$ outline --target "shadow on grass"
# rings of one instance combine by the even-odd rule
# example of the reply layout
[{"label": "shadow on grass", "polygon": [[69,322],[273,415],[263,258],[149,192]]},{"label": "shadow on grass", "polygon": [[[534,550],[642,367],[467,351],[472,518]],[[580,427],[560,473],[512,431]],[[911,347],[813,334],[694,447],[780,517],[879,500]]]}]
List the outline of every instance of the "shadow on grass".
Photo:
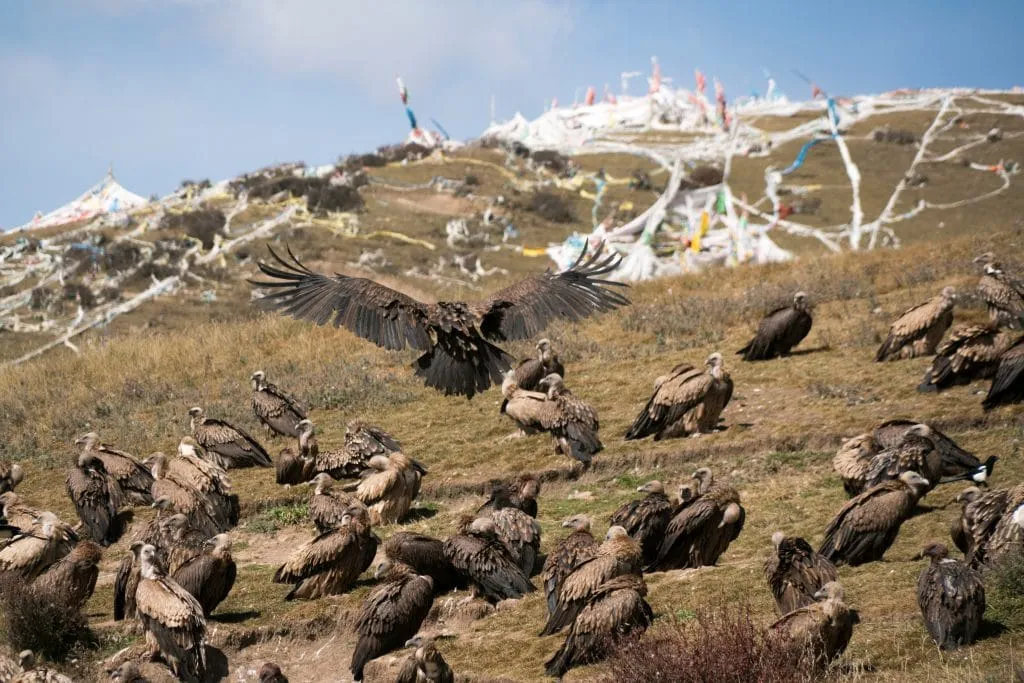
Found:
[{"label": "shadow on grass", "polygon": [[436,509],[430,508],[414,508],[410,510],[402,521],[405,523],[430,519],[436,516],[438,512]]},{"label": "shadow on grass", "polygon": [[254,610],[246,610],[242,611],[218,613],[210,616],[210,620],[226,624],[237,624],[248,620],[257,618],[261,616],[261,612]]}]

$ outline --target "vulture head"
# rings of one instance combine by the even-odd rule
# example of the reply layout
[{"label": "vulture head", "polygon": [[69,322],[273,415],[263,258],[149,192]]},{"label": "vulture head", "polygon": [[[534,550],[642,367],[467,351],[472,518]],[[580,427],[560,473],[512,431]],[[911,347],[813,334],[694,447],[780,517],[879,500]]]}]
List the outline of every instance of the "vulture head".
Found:
[{"label": "vulture head", "polygon": [[947,286],[942,289],[941,294],[946,301],[951,302],[956,300],[956,292],[954,287],[950,286]]},{"label": "vulture head", "polygon": [[843,588],[837,581],[830,581],[814,594],[813,597],[816,601],[824,601],[826,604],[826,612],[829,613],[834,605],[843,602],[845,596]]},{"label": "vulture head", "polygon": [[978,499],[983,494],[980,488],[976,486],[969,486],[957,495],[956,502],[966,505]]},{"label": "vulture head", "polygon": [[682,504],[688,503],[696,498],[699,494],[699,484],[693,481],[681,485],[678,491],[679,502]]},{"label": "vulture head", "polygon": [[15,463],[11,467],[9,476],[12,488],[16,487],[24,478],[24,471],[20,464]]},{"label": "vulture head", "polygon": [[57,527],[61,524],[59,517],[53,513],[48,511],[43,511],[37,518],[37,523],[41,526],[42,536],[47,539],[52,539],[55,535]]},{"label": "vulture head", "polygon": [[369,467],[375,470],[383,472],[390,468],[391,462],[390,457],[383,455],[375,455],[369,459],[367,463]]},{"label": "vulture head", "polygon": [[352,499],[351,503],[346,509],[344,517],[347,515],[349,524],[354,521],[366,527],[370,527],[370,522],[369,511],[366,505],[357,499]]},{"label": "vulture head", "polygon": [[774,547],[777,551],[781,544],[785,539],[785,533],[781,531],[777,531],[772,534],[771,541]]},{"label": "vulture head", "polygon": [[137,664],[131,660],[123,663],[117,668],[109,672],[109,680],[113,682],[122,683],[135,683],[147,680],[143,677]]},{"label": "vulture head", "polygon": [[916,555],[911,560],[920,560],[927,557],[933,562],[940,562],[948,557],[948,550],[947,546],[941,543],[934,542],[928,544]]},{"label": "vulture head", "polygon": [[190,417],[193,421],[202,420],[204,415],[204,409],[200,407],[196,406],[189,409],[188,413]]},{"label": "vulture head", "polygon": [[664,486],[659,480],[653,480],[642,485],[635,490],[638,492],[653,494],[664,494],[665,491]]},{"label": "vulture head", "polygon": [[909,428],[906,433],[908,435],[913,435],[930,439],[934,437],[934,432],[931,427],[923,423],[917,423]]},{"label": "vulture head", "polygon": [[139,551],[139,559],[141,566],[141,574],[144,579],[154,580],[160,578],[164,575],[162,568],[160,567],[156,548],[150,544],[144,544]]},{"label": "vulture head", "polygon": [[793,301],[793,306],[796,310],[803,311],[807,310],[809,302],[806,292],[799,291],[794,294]]},{"label": "vulture head", "polygon": [[711,469],[706,467],[696,470],[691,477],[699,484],[698,492],[702,495],[706,493],[713,484],[713,475]]},{"label": "vulture head", "polygon": [[918,495],[922,495],[928,489],[930,482],[918,473],[913,471],[907,471],[900,474],[899,479]]},{"label": "vulture head", "polygon": [[261,667],[258,674],[258,679],[259,683],[283,683],[287,680],[280,667],[276,663],[270,662],[266,662]]},{"label": "vulture head", "polygon": [[404,647],[413,647],[418,649],[426,643],[430,640],[419,634],[405,642]]},{"label": "vulture head", "polygon": [[974,258],[973,261],[976,264],[985,265],[991,263],[995,258],[993,252],[986,252]]},{"label": "vulture head", "polygon": [[163,496],[154,500],[151,506],[159,511],[165,511],[173,509],[174,505],[173,500],[169,497]]},{"label": "vulture head", "polygon": [[591,527],[591,521],[589,516],[581,514],[566,518],[561,525],[564,528],[570,528],[576,531],[590,531]]},{"label": "vulture head", "polygon": [[718,352],[715,352],[708,356],[705,361],[705,365],[709,370],[710,374],[717,379],[720,379],[724,368],[724,360],[722,354]]},{"label": "vulture head", "polygon": [[608,530],[605,536],[605,540],[608,541],[620,538],[627,537],[628,539],[628,534],[625,528],[621,526],[611,526]]},{"label": "vulture head", "polygon": [[514,374],[514,370],[510,369],[504,373],[501,388],[503,397],[507,399],[511,398],[514,393],[518,390],[518,386],[515,380]]},{"label": "vulture head", "polygon": [[315,427],[311,420],[307,419],[303,419],[296,424],[299,429],[301,439],[301,435],[306,434],[311,435],[315,434]]},{"label": "vulture head", "polygon": [[551,373],[543,378],[538,384],[538,388],[546,389],[549,397],[552,398],[560,392],[564,387],[564,382],[562,377],[556,373]]},{"label": "vulture head", "polygon": [[102,559],[102,550],[99,545],[91,541],[81,541],[76,544],[67,557],[70,562],[78,569],[85,570],[97,566]]},{"label": "vulture head", "polygon": [[489,517],[476,517],[468,526],[468,533],[472,535],[488,537],[489,536],[493,537],[496,533],[495,526],[493,520]]},{"label": "vulture head", "polygon": [[253,387],[253,391],[259,391],[262,387],[265,380],[265,374],[262,370],[258,370],[253,372],[251,376],[251,380]]},{"label": "vulture head", "polygon": [[374,579],[379,581],[388,577],[392,572],[397,570],[404,565],[385,559],[374,568]]},{"label": "vulture head", "polygon": [[520,496],[525,499],[536,499],[540,492],[541,488],[540,481],[532,475],[527,474],[520,477]]},{"label": "vulture head", "polygon": [[330,475],[324,472],[319,473],[311,480],[307,484],[314,487],[314,495],[322,495],[332,487],[334,480]]},{"label": "vulture head", "polygon": [[550,342],[547,338],[537,341],[536,349],[540,352],[540,359],[545,362],[550,361],[553,357],[554,353]]},{"label": "vulture head", "polygon": [[81,447],[86,450],[92,450],[100,441],[99,435],[95,432],[88,432],[74,441],[75,445]]},{"label": "vulture head", "polygon": [[152,474],[155,479],[162,479],[166,476],[168,469],[168,460],[166,455],[162,452],[155,452],[143,461],[144,465],[148,466]]},{"label": "vulture head", "polygon": [[222,555],[231,551],[232,545],[232,539],[227,533],[221,533],[205,541],[204,546],[212,549],[211,552],[216,555]]},{"label": "vulture head", "polygon": [[35,669],[35,654],[30,650],[22,650],[19,654],[18,658],[21,669],[26,672]]}]

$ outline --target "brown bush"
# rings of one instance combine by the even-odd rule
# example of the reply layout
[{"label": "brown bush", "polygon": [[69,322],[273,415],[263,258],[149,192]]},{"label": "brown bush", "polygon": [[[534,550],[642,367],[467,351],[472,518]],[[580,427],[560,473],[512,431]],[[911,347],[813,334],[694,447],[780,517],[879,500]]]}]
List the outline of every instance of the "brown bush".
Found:
[{"label": "brown bush", "polygon": [[533,194],[528,209],[546,220],[557,223],[570,223],[574,221],[575,217],[568,202],[560,196],[549,192],[538,191]]},{"label": "brown bush", "polygon": [[307,203],[307,209],[312,213],[351,211],[360,209],[363,205],[363,200],[355,188],[345,185],[332,185],[327,178],[303,177],[288,175],[269,180],[249,190],[249,197],[254,198],[266,199],[282,192],[287,192],[293,197],[305,196]]},{"label": "brown bush", "polygon": [[70,608],[71,599],[61,591],[42,593],[19,577],[8,572],[0,578],[0,633],[14,652],[29,649],[51,661],[64,661],[81,645],[90,642],[92,635],[88,628],[87,621],[79,609]]},{"label": "brown bush", "polygon": [[166,214],[160,222],[160,228],[165,230],[182,231],[186,234],[201,241],[205,250],[213,247],[215,235],[223,230],[226,219],[224,213],[218,210],[199,210],[177,214]]}]

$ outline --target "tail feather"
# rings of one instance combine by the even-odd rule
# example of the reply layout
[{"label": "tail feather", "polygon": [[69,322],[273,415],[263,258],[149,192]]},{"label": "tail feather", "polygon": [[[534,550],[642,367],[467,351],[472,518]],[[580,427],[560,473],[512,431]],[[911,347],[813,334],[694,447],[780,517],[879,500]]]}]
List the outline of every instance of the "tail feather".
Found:
[{"label": "tail feather", "polygon": [[632,440],[641,439],[657,433],[660,429],[660,424],[656,423],[650,416],[650,410],[653,400],[653,396],[645,405],[635,419],[632,425],[625,435],[625,440]]},{"label": "tail feather", "polygon": [[513,359],[501,349],[480,338],[467,338],[457,337],[444,343],[439,343],[419,357],[414,364],[416,375],[424,378],[427,385],[448,395],[461,395],[470,398],[494,384],[500,384],[504,372],[511,367]]}]

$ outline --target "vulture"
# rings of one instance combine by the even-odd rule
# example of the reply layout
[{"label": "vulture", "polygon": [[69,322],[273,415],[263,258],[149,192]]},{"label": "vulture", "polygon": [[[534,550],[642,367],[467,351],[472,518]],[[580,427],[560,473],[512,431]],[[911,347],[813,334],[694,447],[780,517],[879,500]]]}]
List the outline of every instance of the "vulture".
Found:
[{"label": "vulture", "polygon": [[704,370],[699,370],[691,365],[684,363],[676,366],[671,372],[655,379],[654,392],[625,435],[626,440],[640,439],[652,435],[658,440],[700,433],[709,433],[715,430],[722,412],[729,402],[733,391],[733,381],[725,368],[722,355],[716,352],[707,357]]},{"label": "vulture", "polygon": [[139,667],[134,661],[126,661],[117,668],[109,672],[109,681],[117,683],[150,683],[149,679],[143,676]]},{"label": "vulture", "polygon": [[124,501],[132,505],[147,506],[152,504],[151,490],[153,479],[150,471],[130,454],[102,443],[97,432],[90,432],[78,439],[75,444],[81,447],[82,452],[92,455],[101,461],[107,473],[119,485]]},{"label": "vulture", "polygon": [[337,479],[356,478],[370,469],[369,460],[375,456],[386,456],[402,450],[401,445],[396,439],[381,428],[356,420],[347,423],[343,448],[317,452],[314,456],[315,464],[314,468],[317,473],[324,472]]},{"label": "vulture", "polygon": [[857,612],[844,603],[844,593],[840,583],[831,580],[814,597],[818,601],[785,614],[770,627],[770,633],[789,642],[798,649],[802,656],[809,656],[816,668],[823,669],[844,652],[852,635],[854,625],[860,622]]},{"label": "vulture", "polygon": [[934,488],[940,481],[944,468],[941,454],[932,439],[932,429],[927,425],[919,423],[906,430],[895,448],[889,448],[874,455],[869,464],[865,479],[864,488],[868,489],[885,481],[896,479],[904,472],[913,471],[918,473],[930,482],[925,492]]},{"label": "vulture", "polygon": [[154,504],[169,505],[175,512],[185,515],[194,529],[208,538],[230,529],[233,525],[229,515],[218,503],[218,499],[199,490],[177,475],[172,466],[173,461],[160,452],[148,457],[155,480],[152,489]]},{"label": "vulture", "polygon": [[374,525],[385,525],[398,522],[406,515],[419,491],[422,477],[426,472],[421,466],[399,450],[387,456],[380,455],[370,458],[369,465],[374,471],[360,482],[354,496],[369,508],[370,522]]},{"label": "vulture", "polygon": [[978,284],[978,293],[987,306],[991,321],[1001,326],[1019,330],[1024,324],[1024,282],[1007,274],[999,263],[993,260],[991,254],[985,254],[975,259],[975,262],[983,264],[983,274]]},{"label": "vulture", "polygon": [[520,477],[517,487],[517,492],[512,491],[510,485],[499,481],[492,484],[489,498],[477,511],[478,515],[487,510],[494,510],[506,507],[514,507],[536,519],[538,512],[537,500],[540,490],[540,483],[533,474],[525,474]]},{"label": "vulture", "polygon": [[1006,554],[1012,551],[1019,556],[1024,546],[1024,485],[1018,485],[1007,492],[1006,503],[1001,515],[992,528],[991,535],[980,549],[980,559],[989,564],[996,564]]},{"label": "vulture", "polygon": [[1001,356],[995,373],[986,396],[981,404],[986,412],[1000,405],[1022,402],[1024,398],[1024,336],[1020,336]]},{"label": "vulture", "polygon": [[555,548],[546,558],[541,573],[549,616],[556,610],[561,586],[566,577],[581,563],[592,558],[597,554],[599,545],[591,533],[591,519],[585,515],[575,515],[562,521],[562,527],[572,529],[571,533],[559,542]]},{"label": "vulture", "polygon": [[492,295],[487,301],[471,303],[449,302],[427,304],[373,281],[341,275],[327,276],[308,269],[288,250],[289,261],[282,258],[269,248],[276,265],[259,262],[260,271],[275,280],[249,281],[252,285],[270,292],[256,301],[257,306],[323,325],[332,322],[388,350],[401,350],[409,346],[424,353],[414,362],[415,374],[424,379],[426,385],[448,395],[471,397],[503,379],[501,374],[510,369],[512,358],[493,343],[533,338],[554,320],[563,318],[575,322],[591,315],[630,304],[628,299],[613,288],[626,286],[600,278],[618,268],[621,257],[601,244],[589,256],[585,247],[572,267],[557,273],[548,272],[525,279]]},{"label": "vulture", "polygon": [[24,472],[20,464],[16,463],[12,463],[8,460],[0,460],[0,494],[13,491],[19,483],[23,480]]},{"label": "vulture", "polygon": [[200,603],[180,585],[166,575],[157,558],[157,550],[151,545],[144,545],[139,550],[141,569],[141,579],[136,590],[136,609],[148,642],[154,644],[174,675],[185,681],[198,681],[204,679],[206,663],[206,623]]},{"label": "vulture", "polygon": [[333,485],[335,480],[325,473],[320,473],[309,483],[315,488],[308,505],[309,515],[311,520],[317,528],[318,533],[322,534],[338,527],[345,516],[353,505],[363,507],[361,502],[344,492],[334,490]]},{"label": "vulture", "polygon": [[309,600],[331,595],[344,593],[372,563],[380,540],[372,531],[365,512],[354,507],[350,513],[345,515],[337,527],[319,535],[301,546],[287,562],[277,569],[273,578],[274,583],[294,584],[293,589],[286,595],[286,600]]},{"label": "vulture", "polygon": [[698,495],[694,500],[683,503],[669,522],[655,560],[648,565],[647,571],[661,571],[714,565],[730,544],[741,533],[745,519],[745,509],[741,506],[738,492],[732,487],[715,483],[710,469],[702,468],[693,473],[693,479],[699,483]]},{"label": "vulture", "polygon": [[950,650],[969,645],[974,642],[985,608],[985,593],[981,574],[961,561],[949,558],[947,547],[940,543],[930,543],[915,559],[929,558],[929,564],[920,574],[917,586],[917,598],[927,630],[934,641],[944,650]]},{"label": "vulture", "polygon": [[965,385],[977,380],[991,378],[996,372],[1000,356],[1009,347],[1010,339],[1008,334],[994,325],[961,324],[953,328],[948,339],[940,345],[933,360],[917,390],[921,392],[936,392],[958,385]]},{"label": "vulture", "polygon": [[787,537],[782,531],[774,532],[771,540],[775,550],[765,563],[764,572],[779,612],[783,615],[816,602],[814,597],[827,583],[839,580],[836,567],[828,560],[814,551],[807,541],[799,537]]},{"label": "vulture", "polygon": [[52,669],[48,669],[37,664],[35,654],[30,650],[24,650],[19,653],[19,665],[21,669],[21,673],[13,678],[11,683],[73,683],[72,679]]},{"label": "vulture", "polygon": [[[970,479],[977,483],[983,483],[991,473],[993,467],[998,458],[991,457],[983,464],[972,454],[963,449],[954,441],[939,430],[928,425],[929,435],[941,454],[943,463],[943,476],[955,480]],[[919,423],[909,420],[895,419],[883,423],[874,429],[873,436],[881,450],[898,446],[906,432]]]},{"label": "vulture", "polygon": [[308,417],[306,410],[300,405],[296,399],[266,380],[266,375],[261,369],[251,375],[253,391],[251,404],[254,415],[264,426],[269,437],[275,434],[297,438],[301,430],[301,422]]},{"label": "vulture", "polygon": [[283,673],[279,665],[272,662],[265,662],[261,667],[258,673],[258,683],[289,683],[288,679]]},{"label": "vulture", "polygon": [[445,553],[443,541],[421,534],[401,531],[393,534],[386,540],[383,546],[385,557],[394,564],[402,564],[411,568],[418,574],[432,577],[435,595],[463,586],[463,581]]},{"label": "vulture", "polygon": [[355,629],[359,637],[353,655],[350,669],[355,681],[362,681],[365,664],[375,658],[401,647],[418,632],[433,603],[433,580],[428,576],[420,575],[410,568],[401,564],[389,565],[385,564],[377,573],[384,576],[386,582],[371,593],[364,603],[356,622]]},{"label": "vulture", "polygon": [[950,535],[955,545],[966,557],[970,556],[973,540],[967,511],[969,505],[980,498],[983,494],[982,490],[975,486],[970,486],[957,495],[956,500],[961,506],[961,514],[950,523]]},{"label": "vulture", "polygon": [[554,440],[556,453],[570,456],[587,467],[595,454],[604,449],[597,435],[599,426],[597,413],[592,407],[574,396],[565,386],[560,375],[550,375],[541,380],[540,387],[547,393],[522,390],[515,383],[513,374],[508,372],[502,384],[502,391],[506,401],[503,405],[504,412],[518,424],[523,433],[529,434],[541,432],[549,432]]},{"label": "vulture", "polygon": [[595,662],[605,658],[613,651],[615,642],[619,639],[642,634],[653,621],[653,612],[645,599],[646,586],[641,575],[637,573],[621,575],[604,582],[597,588],[571,624],[563,645],[545,664],[546,674],[561,678],[572,667]]},{"label": "vulture", "polygon": [[263,447],[245,431],[224,421],[206,417],[201,407],[194,407],[189,410],[192,436],[198,445],[204,449],[208,458],[222,469],[227,469],[256,466],[269,467],[273,465],[272,460]]},{"label": "vulture", "polygon": [[667,526],[673,515],[674,507],[665,493],[663,484],[656,480],[647,483],[637,488],[637,492],[646,493],[645,497],[627,502],[612,514],[609,521],[610,525],[623,527],[629,536],[638,541],[642,547],[645,565],[650,564],[656,557]]},{"label": "vulture", "polygon": [[915,471],[901,473],[897,479],[885,481],[848,500],[826,527],[824,540],[818,552],[834,564],[856,566],[869,562],[879,560],[893,543],[903,522],[910,517],[918,501],[929,488],[930,483]]},{"label": "vulture", "polygon": [[464,519],[457,534],[448,538],[443,545],[444,554],[461,577],[468,582],[474,595],[493,603],[508,599],[517,599],[534,589],[528,578],[497,536],[494,521],[487,516],[474,519]]},{"label": "vulture", "polygon": [[73,610],[80,610],[93,594],[99,572],[98,564],[102,558],[103,552],[99,545],[90,541],[81,541],[74,546],[70,553],[52,565],[32,583],[33,588],[45,595],[54,597]]},{"label": "vulture", "polygon": [[865,433],[851,438],[843,443],[832,462],[834,470],[843,480],[844,489],[849,496],[855,496],[865,489],[866,478],[873,458],[881,449],[871,433]]},{"label": "vulture", "polygon": [[[1003,518],[1008,517],[1012,522],[1012,517],[1017,507],[1024,503],[1024,483],[1008,490],[1000,489],[983,492],[975,487],[968,488],[959,495],[958,499],[962,504],[962,511],[958,526],[954,525],[954,540],[964,553],[971,565],[977,567],[989,562],[995,533]],[[1003,525],[1004,533],[1008,525]]]},{"label": "vulture", "polygon": [[405,660],[394,683],[454,683],[455,679],[452,670],[436,647],[432,638],[425,638],[421,636],[416,636],[405,643],[405,647],[411,647],[415,648],[414,652]]},{"label": "vulture", "polygon": [[69,470],[66,480],[66,490],[75,507],[78,516],[96,542],[105,547],[117,540],[119,529],[117,517],[121,499],[121,489],[115,480],[109,476],[102,460],[86,451],[75,455],[75,466]]},{"label": "vulture", "polygon": [[282,485],[295,485],[309,482],[317,472],[317,464],[318,447],[315,440],[315,426],[307,419],[302,419],[298,425],[298,448],[285,447],[280,453],[276,463],[276,483]]},{"label": "vulture", "polygon": [[192,437],[184,437],[179,444],[176,458],[172,458],[169,463],[170,471],[178,481],[204,494],[214,507],[222,523],[232,527],[237,525],[240,512],[240,503],[237,495],[230,493],[231,487],[230,480],[225,470],[199,456],[197,445]]},{"label": "vulture", "polygon": [[785,356],[806,337],[812,326],[812,318],[809,308],[806,294],[801,291],[794,295],[792,305],[778,308],[772,311],[760,322],[756,335],[747,345],[738,351],[736,355],[742,355],[744,360],[749,361],[769,360],[781,356]]},{"label": "vulture", "polygon": [[40,513],[36,521],[24,528],[0,546],[0,573],[13,572],[29,580],[35,579],[52,565],[70,553],[78,541],[78,537],[71,528],[52,513],[44,511]]},{"label": "vulture", "polygon": [[503,507],[488,513],[494,525],[496,535],[508,551],[513,560],[518,564],[524,575],[528,577],[532,576],[537,568],[538,559],[540,551],[541,531],[539,523],[527,514],[514,507]]},{"label": "vulture", "polygon": [[6,519],[8,524],[12,526],[27,529],[33,525],[42,511],[30,507],[21,502],[20,497],[12,491],[8,491],[0,494],[0,514]]},{"label": "vulture", "polygon": [[[527,391],[535,391],[539,389],[541,380],[551,374],[556,374],[565,378],[564,367],[559,360],[548,339],[541,339],[536,346],[538,357],[524,359],[511,373],[517,387]],[[500,412],[504,413],[508,399],[504,398]]]},{"label": "vulture", "polygon": [[953,309],[956,297],[954,289],[947,286],[942,290],[941,294],[906,311],[892,323],[887,337],[877,352],[875,360],[878,362],[912,358],[934,354],[938,345],[953,319]]},{"label": "vulture", "polygon": [[613,526],[607,532],[603,543],[597,548],[592,557],[577,564],[562,581],[559,587],[554,609],[549,609],[549,617],[540,635],[551,635],[572,624],[582,610],[605,582],[624,575],[640,576],[642,571],[642,552],[638,543],[627,535],[623,528]]},{"label": "vulture", "polygon": [[231,554],[232,540],[227,534],[220,534],[205,542],[210,551],[195,555],[174,571],[172,579],[200,602],[204,617],[209,617],[220,603],[228,596],[235,582],[237,569]]}]

